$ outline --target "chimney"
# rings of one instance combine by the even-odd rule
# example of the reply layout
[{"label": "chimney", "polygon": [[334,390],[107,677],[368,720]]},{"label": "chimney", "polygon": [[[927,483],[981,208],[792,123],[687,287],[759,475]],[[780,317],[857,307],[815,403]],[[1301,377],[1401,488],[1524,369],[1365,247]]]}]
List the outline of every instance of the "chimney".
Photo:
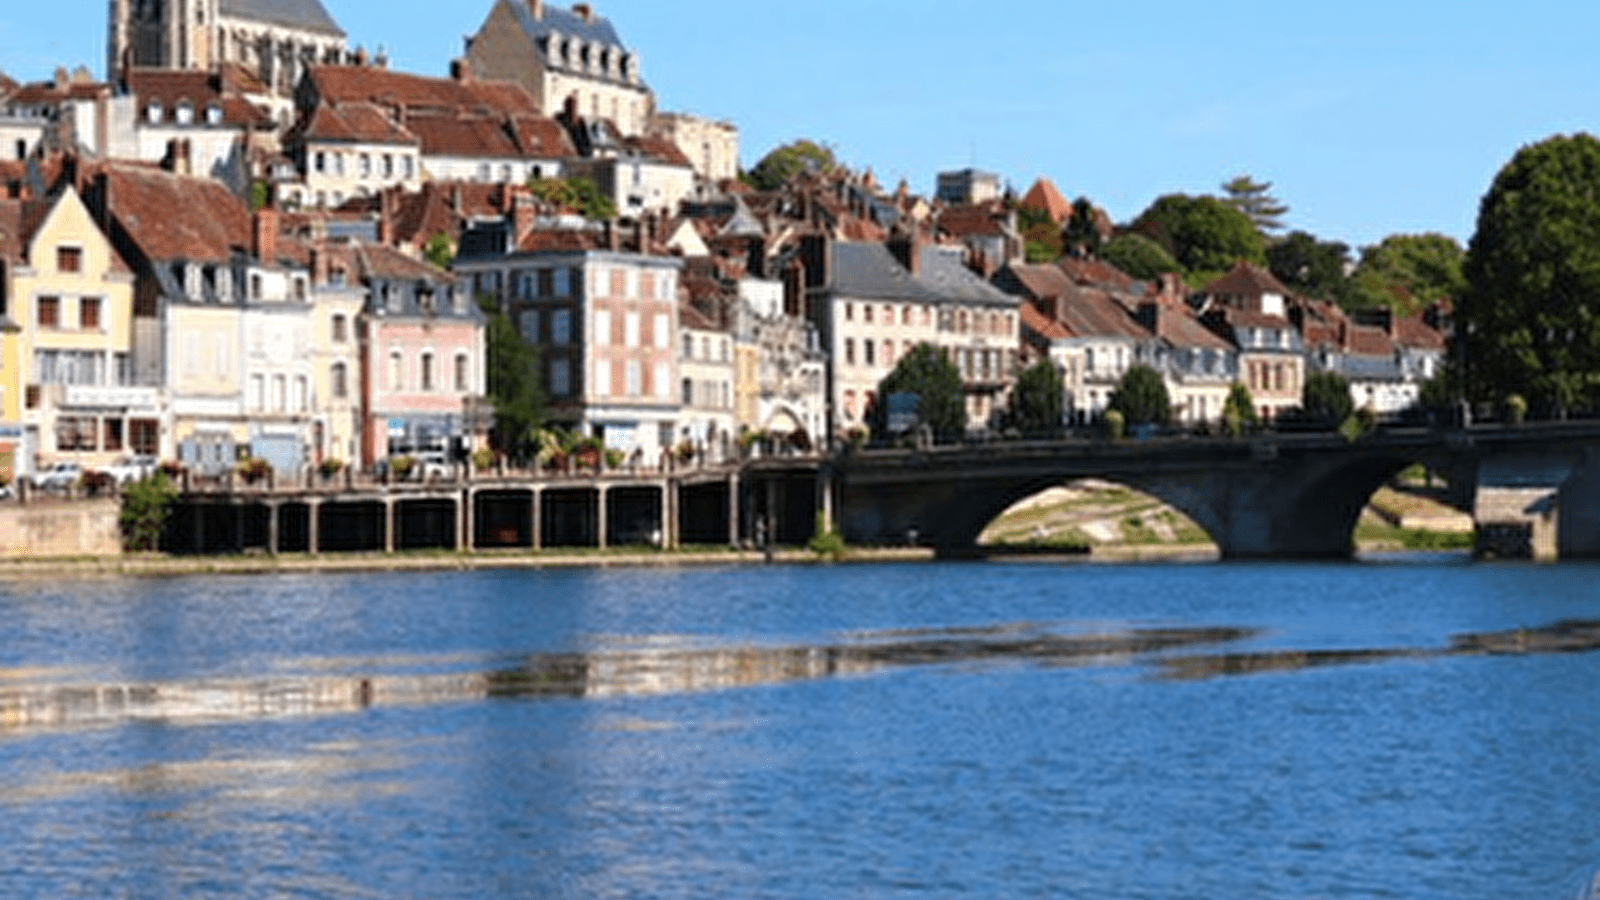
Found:
[{"label": "chimney", "polygon": [[450,73],[452,80],[462,84],[471,84],[475,81],[471,67],[464,58],[455,58],[450,65]]},{"label": "chimney", "polygon": [[530,11],[534,20],[537,21],[541,20],[543,16],[543,4],[542,0],[527,0]]},{"label": "chimney", "polygon": [[393,244],[394,238],[390,208],[391,190],[385,189],[379,192],[378,197],[377,241],[380,245],[389,246]]},{"label": "chimney", "polygon": [[1138,306],[1135,316],[1136,320],[1146,329],[1155,334],[1159,334],[1159,321],[1161,313],[1159,302],[1147,300],[1143,302]]},{"label": "chimney", "polygon": [[574,13],[578,15],[585,24],[592,22],[592,9],[589,3],[575,3],[572,8]]},{"label": "chimney", "polygon": [[620,225],[616,219],[611,219],[604,222],[605,239],[606,248],[613,252],[617,252],[620,248]]},{"label": "chimney", "polygon": [[891,253],[910,274],[914,277],[919,274],[920,262],[920,242],[918,234],[914,231],[910,234],[898,234],[891,237],[887,243],[887,247]]},{"label": "chimney", "polygon": [[327,251],[320,241],[312,246],[309,253],[309,262],[312,275],[312,284],[319,287],[327,285],[329,277]]},{"label": "chimney", "polygon": [[264,207],[255,213],[253,220],[253,251],[258,261],[266,265],[274,264],[277,258],[278,214],[276,210],[270,207]]},{"label": "chimney", "polygon": [[522,191],[513,191],[508,188],[505,193],[510,197],[509,221],[513,245],[519,248],[534,228],[537,215],[537,206],[535,198],[529,193]]}]

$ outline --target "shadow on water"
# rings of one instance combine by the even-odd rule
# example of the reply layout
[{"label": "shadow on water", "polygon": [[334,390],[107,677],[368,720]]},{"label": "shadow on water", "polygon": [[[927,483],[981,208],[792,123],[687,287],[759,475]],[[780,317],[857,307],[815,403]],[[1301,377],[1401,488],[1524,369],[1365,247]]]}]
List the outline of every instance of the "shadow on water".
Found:
[{"label": "shadow on water", "polygon": [[844,676],[863,676],[893,668],[970,663],[1021,663],[1047,667],[1148,664],[1159,680],[1190,680],[1276,673],[1395,660],[1518,654],[1581,653],[1600,649],[1600,621],[1564,620],[1540,628],[1457,634],[1443,648],[1314,649],[1205,653],[1199,648],[1234,643],[1260,635],[1258,628],[1219,626],[1069,630],[1035,622],[946,629],[913,629],[850,634],[830,643],[780,646],[665,646],[532,655],[513,665],[478,673],[284,675],[252,679],[86,684],[0,678],[0,734],[54,728],[101,727],[141,721],[181,724],[263,718],[347,713],[374,706],[409,706],[476,701],[493,698],[603,698],[687,693]]}]

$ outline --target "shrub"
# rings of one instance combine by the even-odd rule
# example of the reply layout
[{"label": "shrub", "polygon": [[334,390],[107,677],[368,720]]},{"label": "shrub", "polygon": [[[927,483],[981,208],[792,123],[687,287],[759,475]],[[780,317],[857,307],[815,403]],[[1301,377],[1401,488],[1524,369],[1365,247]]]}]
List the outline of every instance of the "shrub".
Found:
[{"label": "shrub", "polygon": [[835,560],[842,558],[848,549],[840,532],[835,529],[825,531],[825,519],[823,513],[818,511],[814,521],[814,532],[807,545],[809,549],[820,557],[825,557]]},{"label": "shrub", "polygon": [[471,456],[472,466],[479,471],[485,471],[491,468],[495,461],[495,456],[494,451],[487,447],[483,447],[473,452]]},{"label": "shrub", "polygon": [[1113,440],[1119,440],[1123,437],[1126,423],[1123,414],[1115,409],[1109,409],[1104,414],[1103,419],[1108,437]]},{"label": "shrub", "polygon": [[345,469],[345,462],[335,457],[330,457],[324,459],[319,466],[319,472],[324,479],[330,479],[336,476]]},{"label": "shrub", "polygon": [[158,549],[176,492],[163,470],[129,485],[124,489],[119,519],[124,549],[128,551],[152,551]]}]

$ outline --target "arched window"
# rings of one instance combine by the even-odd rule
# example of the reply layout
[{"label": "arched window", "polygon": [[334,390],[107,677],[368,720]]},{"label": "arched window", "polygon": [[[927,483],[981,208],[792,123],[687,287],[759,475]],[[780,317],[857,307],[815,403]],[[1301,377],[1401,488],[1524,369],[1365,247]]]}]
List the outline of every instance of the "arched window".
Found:
[{"label": "arched window", "polygon": [[420,389],[424,391],[431,391],[435,389],[434,366],[434,354],[430,351],[424,351],[420,357],[420,366],[419,375]]},{"label": "arched window", "polygon": [[159,99],[153,99],[147,104],[146,115],[147,121],[151,124],[160,124],[162,120],[164,112],[163,105]]},{"label": "arched window", "polygon": [[348,397],[348,371],[345,362],[334,362],[331,368],[331,382],[332,396],[337,399],[344,399]]}]

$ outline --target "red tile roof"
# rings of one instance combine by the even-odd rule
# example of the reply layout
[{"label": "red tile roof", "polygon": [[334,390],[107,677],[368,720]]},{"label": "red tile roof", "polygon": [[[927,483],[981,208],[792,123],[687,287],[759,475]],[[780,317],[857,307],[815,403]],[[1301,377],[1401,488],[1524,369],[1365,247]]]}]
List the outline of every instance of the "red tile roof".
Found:
[{"label": "red tile roof", "polygon": [[1268,271],[1244,260],[1238,260],[1227,273],[1207,284],[1203,290],[1204,294],[1213,295],[1258,297],[1267,293],[1275,293],[1285,297],[1290,295],[1290,290]]},{"label": "red tile roof", "polygon": [[1355,355],[1388,357],[1394,354],[1394,345],[1388,333],[1385,329],[1376,326],[1351,324],[1347,329],[1344,350]]},{"label": "red tile roof", "polygon": [[1044,211],[1056,225],[1062,224],[1070,215],[1072,206],[1049,179],[1040,177],[1018,203],[1020,208]]},{"label": "red tile roof", "polygon": [[1394,342],[1401,347],[1441,351],[1447,346],[1444,334],[1429,325],[1420,317],[1397,318],[1394,322]]},{"label": "red tile roof", "polygon": [[272,129],[275,123],[270,113],[257,107],[229,88],[223,75],[202,71],[141,68],[133,68],[127,74],[125,80],[128,89],[139,101],[139,122],[147,122],[146,114],[151,100],[159,100],[163,107],[163,123],[174,123],[179,103],[186,101],[192,104],[195,124],[205,124],[205,108],[214,103],[222,109],[222,124],[237,127],[253,126]]},{"label": "red tile roof", "polygon": [[1098,289],[1075,286],[1056,299],[1056,319],[1077,336],[1110,336],[1141,340],[1148,339],[1152,334],[1141,325],[1107,292]]},{"label": "red tile roof", "polygon": [[1132,290],[1139,281],[1108,262],[1100,259],[1067,256],[1060,259],[1055,264],[1072,279],[1080,284],[1110,287],[1120,290]]},{"label": "red tile roof", "polygon": [[306,141],[332,141],[416,146],[419,142],[416,135],[398,126],[384,110],[371,103],[354,102],[336,105],[320,104],[315,108],[309,121],[299,131],[299,139]]},{"label": "red tile roof", "polygon": [[237,250],[248,250],[251,240],[251,216],[242,202],[215,180],[177,175],[153,168],[114,163],[105,165],[112,214],[145,256],[155,262],[175,260],[204,261],[225,261]]},{"label": "red tile roof", "polygon": [[1066,327],[1042,312],[1030,301],[1024,301],[1019,307],[1019,315],[1022,326],[1048,341],[1069,339],[1073,335]]},{"label": "red tile roof", "polygon": [[993,202],[977,204],[961,204],[943,208],[936,217],[936,226],[947,234],[957,237],[973,235],[1002,236],[1006,234],[1009,215],[1000,204]]},{"label": "red tile roof", "polygon": [[408,113],[432,111],[438,113],[477,112],[481,114],[521,115],[538,115],[537,104],[525,88],[510,82],[462,82],[449,79],[432,78],[367,66],[314,66],[308,71],[314,90],[321,101],[336,104],[365,102],[387,107],[404,107]]}]

